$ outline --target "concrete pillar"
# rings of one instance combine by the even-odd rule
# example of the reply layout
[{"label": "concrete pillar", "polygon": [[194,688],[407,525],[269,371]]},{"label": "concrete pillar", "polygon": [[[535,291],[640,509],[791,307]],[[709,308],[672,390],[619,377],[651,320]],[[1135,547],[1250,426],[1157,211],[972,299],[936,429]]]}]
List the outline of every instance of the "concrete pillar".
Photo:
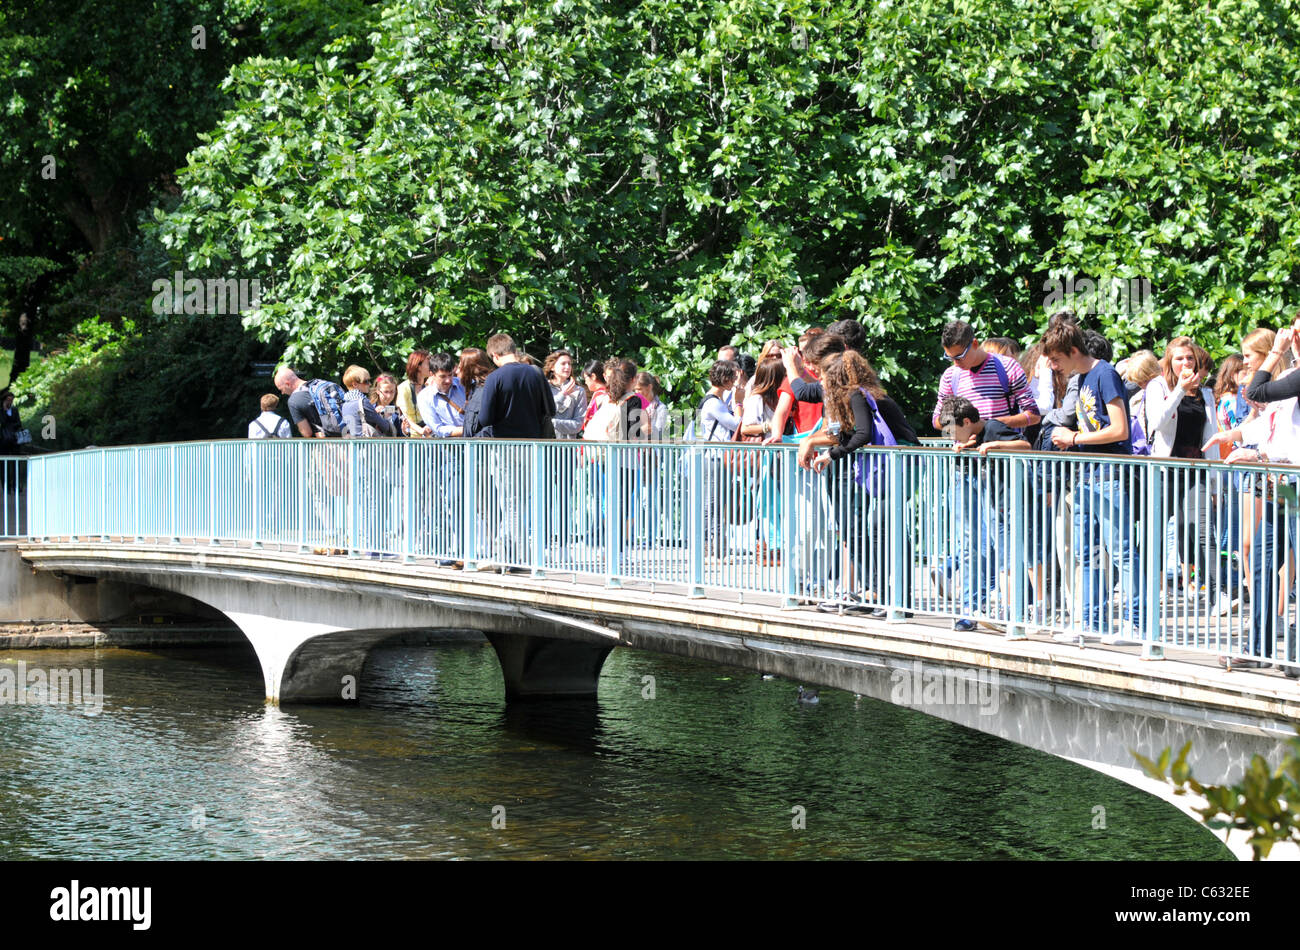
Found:
[{"label": "concrete pillar", "polygon": [[359,686],[366,655],[374,645],[392,634],[392,630],[345,630],[324,624],[287,620],[260,615],[229,612],[228,616],[239,626],[251,643],[262,667],[267,702],[271,704],[290,703],[356,703],[359,698]]},{"label": "concrete pillar", "polygon": [[590,642],[511,633],[485,632],[496,652],[502,669],[508,700],[540,698],[595,698],[600,670],[613,645],[607,642]]}]

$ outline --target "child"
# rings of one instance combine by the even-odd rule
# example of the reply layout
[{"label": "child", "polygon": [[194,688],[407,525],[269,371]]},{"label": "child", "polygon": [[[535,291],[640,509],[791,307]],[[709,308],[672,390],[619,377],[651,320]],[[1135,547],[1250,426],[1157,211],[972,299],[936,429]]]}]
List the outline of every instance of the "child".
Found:
[{"label": "child", "polygon": [[[959,462],[954,473],[962,489],[956,494],[963,501],[956,514],[961,523],[962,602],[964,610],[972,615],[985,612],[990,587],[995,586],[1007,557],[1008,521],[1007,506],[1010,500],[1004,486],[988,480],[986,467]],[[1018,432],[995,420],[980,419],[978,410],[970,400],[962,397],[947,397],[941,402],[938,417],[940,426],[952,440],[954,451],[960,453],[974,449],[983,457],[993,450],[1029,450],[1031,445]],[[970,617],[963,617],[954,622],[954,629],[966,633],[976,628],[976,622]],[[992,546],[992,572],[987,549]],[[995,624],[984,620],[986,626],[999,629]]]}]

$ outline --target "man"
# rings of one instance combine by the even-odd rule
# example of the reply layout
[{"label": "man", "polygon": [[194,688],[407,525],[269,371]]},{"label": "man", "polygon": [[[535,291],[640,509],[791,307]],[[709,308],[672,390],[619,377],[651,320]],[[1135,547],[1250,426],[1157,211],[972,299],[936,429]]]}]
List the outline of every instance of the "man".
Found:
[{"label": "man", "polygon": [[[1074,479],[1072,545],[1081,563],[1083,575],[1082,603],[1084,634],[1063,633],[1055,635],[1059,641],[1100,640],[1105,643],[1140,643],[1143,628],[1142,601],[1143,576],[1133,560],[1137,555],[1132,538],[1130,493],[1139,490],[1135,469],[1127,465],[1087,463]],[[1131,455],[1129,420],[1122,379],[1111,364],[1089,354],[1087,339],[1077,326],[1063,322],[1049,328],[1042,343],[1052,369],[1080,376],[1076,429],[1058,425],[1052,432],[1052,442],[1058,450]],[[1112,583],[1099,562],[1098,547],[1103,543],[1119,579],[1125,601],[1122,622],[1118,632],[1107,631]]]},{"label": "man", "polygon": [[276,388],[288,397],[287,404],[293,424],[303,438],[342,437],[342,389],[335,384],[327,384],[335,394],[335,398],[327,398],[326,407],[332,418],[323,421],[311,391],[309,381],[303,380],[290,367],[281,367],[276,373],[274,379]]},{"label": "man", "polygon": [[1040,416],[1024,371],[1015,360],[986,353],[980,346],[972,326],[962,321],[952,321],[944,328],[941,341],[946,358],[953,364],[943,372],[932,418],[933,427],[940,430],[939,411],[944,399],[954,396],[966,397],[976,406],[982,419],[993,419],[1012,429],[1023,429],[1040,421]]},{"label": "man", "polygon": [[492,336],[487,343],[487,354],[498,368],[484,381],[481,407],[475,431],[466,432],[470,436],[484,434],[496,438],[536,439],[541,438],[556,410],[552,393],[540,370],[520,360],[515,344],[509,335],[502,333]]},{"label": "man", "polygon": [[248,439],[289,439],[292,435],[288,421],[276,412],[279,401],[278,397],[272,393],[261,396],[260,403],[261,413],[248,425]]},{"label": "man", "polygon": [[[497,367],[482,385],[480,408],[472,429],[467,428],[465,435],[505,439],[538,439],[548,430],[553,435],[551,420],[556,411],[551,389],[540,370],[520,360],[514,341],[508,334],[500,333],[488,338],[485,352]],[[494,492],[502,504],[501,530],[495,540],[504,543],[504,561],[511,573],[527,573],[524,563],[527,556],[529,529],[527,510],[532,491],[529,481],[529,467],[524,453],[512,449],[497,456],[500,468],[496,475],[498,483]],[[546,530],[544,525],[534,525],[535,530]]]},{"label": "man", "polygon": [[440,438],[454,438],[464,435],[464,412],[468,400],[463,384],[454,374],[456,361],[449,353],[438,353],[427,358],[431,373],[429,383],[419,393],[416,401],[420,417],[433,431],[434,436]]}]

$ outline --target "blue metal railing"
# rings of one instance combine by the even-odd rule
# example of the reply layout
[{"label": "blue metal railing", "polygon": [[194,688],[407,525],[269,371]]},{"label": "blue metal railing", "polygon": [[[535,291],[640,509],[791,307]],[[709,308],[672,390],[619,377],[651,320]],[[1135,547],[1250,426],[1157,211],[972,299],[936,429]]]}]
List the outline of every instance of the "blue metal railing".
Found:
[{"label": "blue metal railing", "polygon": [[26,533],[26,505],[27,461],[26,457],[8,457],[0,456],[0,539],[10,539],[23,537]]},{"label": "blue metal railing", "polygon": [[[985,458],[936,446],[866,450],[818,475],[797,466],[794,446],[670,443],[608,443],[465,440],[253,440],[84,450],[16,461],[5,477],[7,508],[0,516],[4,536],[246,545],[440,562],[467,570],[497,568],[608,584],[667,584],[699,597],[710,592],[900,618],[908,612],[967,620],[1017,639],[1033,631],[1140,644],[1149,657],[1169,646],[1297,666],[1294,602],[1298,509],[1288,498],[1294,469],[1064,453],[998,453]],[[1166,525],[1172,516],[1178,528],[1169,552]]]}]

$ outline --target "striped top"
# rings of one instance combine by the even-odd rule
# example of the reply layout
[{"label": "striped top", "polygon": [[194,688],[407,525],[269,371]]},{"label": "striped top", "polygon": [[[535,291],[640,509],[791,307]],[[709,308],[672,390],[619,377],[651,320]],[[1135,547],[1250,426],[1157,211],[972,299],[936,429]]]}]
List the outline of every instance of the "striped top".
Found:
[{"label": "striped top", "polygon": [[[964,370],[954,365],[945,370],[940,381],[937,399],[933,415],[937,418],[943,399],[953,396],[963,397],[970,400],[978,410],[982,420],[1013,415],[1023,412],[1036,416],[1040,415],[1024,371],[1016,360],[990,353],[987,359],[974,371]],[[1006,372],[1007,388],[1004,388],[994,365],[993,360],[1000,360]]]}]

